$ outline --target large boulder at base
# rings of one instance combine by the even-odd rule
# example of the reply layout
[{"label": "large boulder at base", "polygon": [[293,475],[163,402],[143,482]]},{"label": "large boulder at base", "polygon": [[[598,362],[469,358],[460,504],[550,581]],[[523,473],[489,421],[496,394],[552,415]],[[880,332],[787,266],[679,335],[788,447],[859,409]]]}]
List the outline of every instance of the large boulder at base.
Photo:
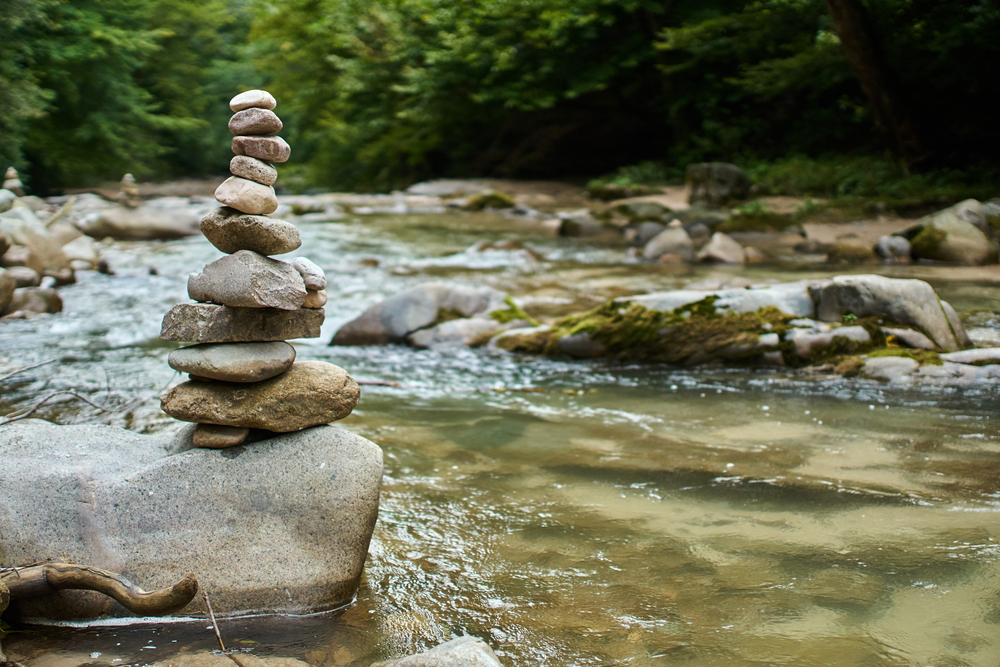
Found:
[{"label": "large boulder at base", "polygon": [[918,222],[898,233],[910,241],[913,254],[916,258],[970,265],[996,264],[1000,255],[1000,246],[994,241],[974,222],[985,221],[985,215],[982,211],[982,205],[974,200],[968,200],[920,219]]},{"label": "large boulder at base", "polygon": [[714,162],[715,163],[701,163],[688,165],[685,178],[690,187],[689,202],[692,205],[701,203],[712,207],[720,207],[732,200],[744,199],[748,194],[753,183],[749,176],[741,169],[734,164]]},{"label": "large boulder at base", "polygon": [[930,285],[923,281],[912,279],[893,279],[875,275],[854,275],[849,276],[838,276],[829,281],[814,285],[812,289],[819,319],[829,322],[840,322],[844,316],[849,314],[859,317],[876,316],[890,320],[886,324],[896,323],[911,326],[923,332],[944,350],[956,350],[966,345],[967,337],[956,315],[953,319],[947,309],[951,306],[940,300]]},{"label": "large boulder at base", "polygon": [[330,345],[380,345],[403,342],[412,333],[449,319],[468,318],[480,314],[509,308],[504,300],[507,295],[492,288],[448,285],[443,283],[428,283],[399,293],[369,308],[357,318],[346,324],[334,335]]},{"label": "large boulder at base", "polygon": [[111,238],[123,240],[160,240],[181,238],[199,235],[201,231],[199,218],[196,214],[186,210],[172,210],[154,209],[141,206],[135,209],[117,206],[89,214],[80,221],[81,230],[87,235],[96,239]]},{"label": "large boulder at base", "polygon": [[370,667],[500,667],[501,663],[491,648],[480,638],[469,636],[465,636],[447,642],[425,652],[390,661],[375,663]]},{"label": "large boulder at base", "polygon": [[651,239],[643,248],[643,258],[653,260],[667,254],[676,255],[687,261],[694,259],[694,243],[683,227],[679,225],[668,227]]},{"label": "large boulder at base", "polygon": [[[322,426],[222,450],[189,449],[193,425],[173,434],[145,435],[106,426],[59,426],[35,419],[0,428],[0,483],[5,499],[0,505],[0,547],[5,563],[28,563],[55,557],[121,573],[147,591],[171,585],[188,572],[196,573],[202,590],[210,591],[214,614],[225,616],[264,612],[299,614],[322,611],[348,604],[356,593],[377,516],[383,452],[374,444],[341,428]],[[24,618],[71,619],[131,616],[128,611],[101,593],[69,590],[41,597],[18,600],[14,604]],[[200,595],[178,615],[205,614],[206,608]]]},{"label": "large boulder at base", "polygon": [[281,341],[299,338],[318,338],[326,313],[321,309],[303,309],[291,311],[266,308],[233,308],[212,304],[177,304],[165,314],[162,322],[160,339],[177,342],[226,343]]}]

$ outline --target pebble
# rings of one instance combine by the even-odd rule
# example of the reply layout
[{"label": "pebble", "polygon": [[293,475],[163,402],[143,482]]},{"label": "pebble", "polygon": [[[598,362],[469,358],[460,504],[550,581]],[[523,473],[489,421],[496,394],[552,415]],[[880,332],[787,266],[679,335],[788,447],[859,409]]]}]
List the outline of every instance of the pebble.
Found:
[{"label": "pebble", "polygon": [[301,309],[292,311],[264,308],[232,308],[211,304],[177,304],[166,313],[162,322],[160,338],[167,341],[213,343],[284,341],[300,338],[318,338],[321,334],[321,326],[325,318],[325,311],[321,309]]},{"label": "pebble", "polygon": [[273,188],[244,178],[233,176],[224,181],[216,190],[215,197],[219,202],[245,213],[256,215],[272,213],[277,209],[278,203]]},{"label": "pebble", "polygon": [[237,308],[275,308],[283,310],[295,310],[301,308],[306,297],[306,289],[301,276],[291,264],[247,250],[241,250],[204,266],[203,272],[190,274],[188,282],[188,294],[193,300]]},{"label": "pebble", "polygon": [[230,170],[233,175],[254,181],[267,186],[273,185],[277,178],[277,170],[269,163],[259,159],[242,155],[238,155],[233,157],[230,163]]},{"label": "pebble", "polygon": [[196,448],[223,449],[243,444],[249,434],[249,428],[216,425],[212,424],[198,424],[192,434],[192,443]]},{"label": "pebble", "polygon": [[256,89],[243,92],[235,96],[230,102],[230,107],[232,111],[237,112],[249,108],[261,108],[269,110],[273,110],[276,106],[276,101],[274,97],[266,91]]},{"label": "pebble", "polygon": [[300,234],[295,226],[283,220],[262,216],[248,215],[229,207],[222,207],[213,210],[201,219],[201,230],[206,237],[218,250],[229,254],[242,250],[250,250],[263,255],[275,255],[290,252],[301,246]]},{"label": "pebble", "polygon": [[256,108],[249,108],[233,114],[229,122],[228,126],[233,135],[268,135],[276,133],[282,129],[282,123],[274,112],[266,109]]},{"label": "pebble", "polygon": [[306,288],[312,290],[321,290],[325,289],[327,283],[323,270],[308,258],[300,257],[291,261],[292,266],[300,273],[303,278]]},{"label": "pebble", "polygon": [[201,380],[213,380],[243,383],[259,382],[276,376],[288,370],[294,362],[296,357],[295,347],[285,342],[263,342],[257,343],[205,344],[175,349],[168,357],[168,364],[175,370],[187,373]]},{"label": "pebble", "polygon": [[302,308],[315,309],[323,308],[326,304],[328,300],[328,296],[326,290],[307,290],[307,295]]},{"label": "pebble", "polygon": [[244,155],[278,163],[286,162],[290,156],[290,147],[282,138],[274,136],[263,137],[259,136],[235,136],[232,140],[232,151],[237,155]]}]

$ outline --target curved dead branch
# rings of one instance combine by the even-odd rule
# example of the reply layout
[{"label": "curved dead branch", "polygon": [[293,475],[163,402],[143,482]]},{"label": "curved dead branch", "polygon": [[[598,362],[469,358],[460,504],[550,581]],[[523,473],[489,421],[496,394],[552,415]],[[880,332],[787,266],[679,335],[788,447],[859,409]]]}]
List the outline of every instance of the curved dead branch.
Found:
[{"label": "curved dead branch", "polygon": [[194,574],[186,573],[181,580],[172,587],[149,592],[137,587],[118,574],[92,567],[61,563],[44,563],[0,572],[0,583],[5,584],[11,599],[38,596],[69,589],[98,591],[114,599],[131,612],[143,616],[158,616],[170,614],[181,609],[191,602],[198,590],[198,584]]}]

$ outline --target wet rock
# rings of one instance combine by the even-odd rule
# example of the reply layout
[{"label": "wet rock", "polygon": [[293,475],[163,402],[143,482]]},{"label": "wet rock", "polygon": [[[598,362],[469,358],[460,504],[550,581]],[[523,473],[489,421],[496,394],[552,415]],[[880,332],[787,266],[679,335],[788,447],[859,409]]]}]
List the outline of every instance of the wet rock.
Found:
[{"label": "wet rock", "polygon": [[0,189],[0,213],[8,211],[17,199],[17,195],[13,192],[7,189]]},{"label": "wet rock", "polygon": [[63,306],[62,299],[54,288],[33,287],[16,288],[4,312],[8,315],[18,313],[24,315],[62,312]]},{"label": "wet rock", "polygon": [[689,199],[690,205],[703,204],[713,207],[720,207],[732,200],[743,199],[748,195],[753,182],[745,172],[734,164],[714,162],[687,165],[685,179],[691,188]]},{"label": "wet rock", "polygon": [[710,242],[697,253],[697,260],[700,262],[713,262],[733,264],[743,264],[745,261],[745,254],[741,245],[730,237],[721,232],[717,232],[712,235]]},{"label": "wet rock", "polygon": [[645,221],[639,224],[635,231],[634,241],[640,246],[644,246],[666,228],[666,225],[660,222]]},{"label": "wet rock", "polygon": [[[219,653],[206,651],[193,653],[181,653],[175,656],[154,663],[153,667],[229,667],[236,664],[230,656]],[[239,653],[238,661],[245,667],[310,667],[310,663],[292,658],[269,656],[257,656],[250,654]],[[80,665],[86,664],[86,660],[76,663]],[[47,667],[60,667],[57,665],[47,665]],[[90,667],[100,667],[91,663]]]},{"label": "wet rock", "polygon": [[197,424],[192,434],[192,443],[194,447],[212,449],[224,449],[242,444],[250,433],[250,428],[244,428],[206,424]]},{"label": "wet rock", "polygon": [[161,399],[161,408],[170,416],[182,421],[261,429],[277,432],[297,431],[312,426],[334,422],[349,415],[357,403],[360,393],[359,387],[347,372],[332,364],[316,361],[295,362],[285,373],[261,382],[250,384],[215,382],[208,383],[191,381],[183,383],[169,390]]},{"label": "wet rock", "polygon": [[[6,234],[0,233],[0,259],[4,256],[13,244],[12,240]],[[2,264],[1,260],[0,264]]]},{"label": "wet rock", "polygon": [[792,329],[785,336],[785,340],[792,342],[797,356],[802,359],[808,359],[815,353],[824,352],[823,348],[838,347],[837,353],[850,352],[854,346],[868,344],[872,341],[869,333],[862,326],[846,326],[824,331],[804,329]]},{"label": "wet rock", "polygon": [[416,349],[442,349],[463,346],[473,346],[483,343],[499,332],[526,324],[523,320],[503,324],[487,316],[480,315],[476,317],[450,320],[428,328],[418,330],[407,336],[406,342]]},{"label": "wet rock", "polygon": [[514,199],[505,193],[495,190],[493,191],[478,193],[468,197],[463,208],[472,211],[480,211],[488,208],[493,209],[505,209],[514,207],[516,203]]},{"label": "wet rock", "polygon": [[0,232],[7,236],[13,243],[27,248],[31,257],[30,266],[44,275],[60,276],[66,272],[72,273],[70,261],[57,242],[50,238],[43,222],[29,208],[15,208],[0,215]]},{"label": "wet rock", "polygon": [[878,257],[873,250],[861,246],[849,244],[836,244],[829,249],[826,258],[826,262],[832,264],[871,264],[878,262]]},{"label": "wet rock", "polygon": [[231,308],[224,306],[208,304],[177,304],[164,315],[160,337],[164,340],[180,342],[221,343],[282,341],[300,338],[315,338],[320,336],[320,328],[325,318],[325,312],[321,309],[302,309],[291,311],[261,308]]},{"label": "wet rock", "polygon": [[[1,546],[9,562],[30,563],[61,553],[98,568],[124,572],[148,590],[173,584],[186,572],[196,572],[201,588],[210,592],[215,615],[225,616],[261,612],[300,614],[328,610],[351,602],[359,584],[371,534],[376,521],[382,472],[382,450],[368,441],[339,428],[322,426],[225,450],[191,449],[193,424],[174,434],[145,435],[106,426],[58,426],[39,420],[28,420],[0,428],[0,488],[4,488],[4,502],[0,504]],[[132,616],[110,598],[94,592],[66,591],[16,602],[24,617],[58,619]],[[179,615],[206,614],[205,605],[200,595]]]},{"label": "wet rock", "polygon": [[206,265],[201,273],[191,274],[188,281],[188,294],[195,301],[212,303],[237,308],[275,308],[283,310],[295,310],[301,308],[306,297],[306,290],[301,276],[290,263],[275,260],[248,250],[242,250]]},{"label": "wet rock", "polygon": [[36,287],[40,285],[42,277],[37,271],[28,267],[19,266],[17,267],[11,267],[6,270],[6,275],[14,280],[17,288],[28,287]]},{"label": "wet rock", "polygon": [[300,257],[291,261],[291,265],[297,270],[302,277],[306,288],[312,290],[325,290],[327,283],[326,278],[322,269],[312,261],[304,257]]},{"label": "wet rock", "polygon": [[538,354],[542,353],[549,339],[551,329],[551,325],[542,325],[534,327],[526,327],[514,328],[492,337],[487,346],[490,349],[497,349],[512,352],[519,352],[531,354]]},{"label": "wet rock", "polygon": [[886,381],[892,383],[898,383],[902,381],[909,381],[909,377],[919,368],[919,363],[915,360],[905,357],[890,356],[870,358],[865,361],[863,373],[866,377]]},{"label": "wet rock", "polygon": [[565,237],[586,237],[599,235],[605,231],[603,223],[593,217],[588,210],[582,209],[577,211],[561,212],[556,215],[560,221],[557,235]]},{"label": "wet rock", "polygon": [[276,101],[274,97],[266,91],[254,89],[239,94],[232,98],[230,102],[230,107],[233,112],[238,112],[250,108],[260,108],[269,110],[273,110],[276,106]]},{"label": "wet rock", "polygon": [[564,336],[559,339],[557,344],[561,352],[576,358],[594,358],[602,356],[607,353],[607,347],[599,341],[593,339],[587,332],[580,332],[580,333]]},{"label": "wet rock", "polygon": [[224,181],[217,189],[215,193],[216,200],[225,205],[247,214],[256,215],[273,213],[277,208],[278,204],[273,188],[244,178],[233,176]]},{"label": "wet rock", "polygon": [[277,171],[273,166],[266,162],[256,158],[243,155],[237,155],[232,158],[230,164],[230,172],[237,176],[254,181],[267,186],[272,186],[277,179]]},{"label": "wet rock", "polygon": [[99,266],[101,259],[97,246],[94,240],[89,237],[81,235],[77,238],[63,245],[62,250],[69,259],[72,268],[84,270],[94,270]]},{"label": "wet rock", "polygon": [[290,158],[290,146],[280,137],[235,136],[232,140],[232,151],[237,155],[244,155],[271,162],[284,163]]},{"label": "wet rock", "polygon": [[931,350],[937,349],[934,343],[926,336],[918,331],[909,329],[882,327],[882,330],[888,339],[889,336],[895,336],[898,342],[909,348]]},{"label": "wet rock", "polygon": [[208,240],[222,252],[233,253],[243,250],[249,250],[264,255],[275,255],[290,252],[302,246],[298,229],[288,222],[264,216],[248,215],[229,207],[221,207],[213,210],[202,218],[200,228]]},{"label": "wet rock", "polygon": [[693,242],[700,245],[706,243],[711,239],[712,233],[711,228],[703,222],[692,222],[684,227]]},{"label": "wet rock", "polygon": [[618,214],[623,216],[634,222],[649,221],[656,221],[665,222],[669,220],[672,213],[671,209],[659,203],[650,201],[631,201],[624,202],[614,207],[613,211]]},{"label": "wet rock", "polygon": [[116,206],[88,214],[80,222],[80,228],[87,236],[99,240],[106,238],[122,240],[165,240],[197,236],[200,232],[198,216],[186,210],[158,210],[143,206],[136,209],[132,209]]},{"label": "wet rock", "polygon": [[943,360],[954,363],[970,364],[979,366],[993,364],[1000,364],[1000,348],[981,348],[957,351],[940,355]]},{"label": "wet rock", "polygon": [[962,346],[961,340],[965,340],[964,330],[956,315],[953,322],[931,286],[920,280],[887,278],[875,275],[855,275],[851,276],[838,276],[829,281],[817,284],[813,289],[819,319],[830,322],[840,322],[845,314],[852,314],[858,317],[877,316],[918,329],[927,334],[937,345],[946,350],[955,350]]},{"label": "wet rock", "polygon": [[426,652],[390,661],[375,663],[370,667],[501,667],[501,663],[490,647],[482,640],[476,637],[465,636],[442,644]]},{"label": "wet rock", "polygon": [[168,355],[168,365],[177,371],[215,380],[240,383],[249,383],[262,381],[278,375],[288,370],[295,360],[296,354],[294,346],[284,342],[266,342],[260,343],[206,344],[185,347],[175,350]]},{"label": "wet rock", "polygon": [[309,289],[303,304],[303,308],[317,309],[322,308],[328,303],[328,293],[324,290],[313,290]]},{"label": "wet rock", "polygon": [[[1000,255],[1000,246],[968,219],[981,217],[985,222],[985,216],[974,216],[970,202],[979,203],[974,200],[968,200],[920,219],[917,223],[898,233],[910,241],[914,256],[918,258],[969,265],[996,264]],[[980,204],[978,211],[982,213]]]},{"label": "wet rock", "polygon": [[786,314],[801,317],[813,317],[815,313],[814,303],[810,293],[810,283],[806,281],[762,286],[750,289],[738,288],[715,290],[707,290],[689,289],[627,297],[617,300],[622,303],[628,302],[643,305],[646,309],[670,312],[704,300],[709,297],[714,297],[712,308],[719,313],[734,313],[755,312],[761,308],[772,306]]},{"label": "wet rock", "polygon": [[666,254],[676,255],[687,261],[694,259],[694,244],[682,226],[672,226],[666,228],[647,243],[643,249],[643,257],[647,259],[656,259]]},{"label": "wet rock", "polygon": [[875,248],[875,252],[885,261],[889,263],[907,264],[912,262],[912,250],[910,242],[906,238],[899,236],[881,236]]},{"label": "wet rock", "polygon": [[269,135],[278,132],[282,129],[282,123],[273,111],[256,107],[251,107],[237,112],[231,117],[228,126],[233,135]]},{"label": "wet rock", "polygon": [[334,335],[330,345],[380,345],[404,342],[409,334],[428,327],[443,319],[469,318],[477,314],[506,309],[505,294],[491,288],[483,287],[455,286],[439,283],[429,283],[402,292],[369,308],[357,318],[346,324]]},{"label": "wet rock", "polygon": [[4,312],[13,298],[14,293],[17,288],[16,280],[10,274],[10,269],[6,269],[0,268],[0,315]]}]

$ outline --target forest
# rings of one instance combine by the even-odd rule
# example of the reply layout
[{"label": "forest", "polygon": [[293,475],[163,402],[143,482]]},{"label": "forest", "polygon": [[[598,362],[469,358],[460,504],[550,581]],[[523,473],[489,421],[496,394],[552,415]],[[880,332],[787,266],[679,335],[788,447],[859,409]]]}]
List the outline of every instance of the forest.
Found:
[{"label": "forest", "polygon": [[282,180],[291,189],[385,191],[431,177],[483,176],[645,182],[675,182],[692,161],[735,161],[777,191],[799,194],[872,196],[899,188],[898,195],[994,179],[1000,129],[994,119],[996,82],[1000,76],[1000,6],[988,0],[286,0],[0,0],[0,164],[16,166],[31,190],[42,195],[132,173],[147,180],[219,174],[227,167],[226,102],[238,90],[267,86],[280,101],[285,135],[296,150]]}]

